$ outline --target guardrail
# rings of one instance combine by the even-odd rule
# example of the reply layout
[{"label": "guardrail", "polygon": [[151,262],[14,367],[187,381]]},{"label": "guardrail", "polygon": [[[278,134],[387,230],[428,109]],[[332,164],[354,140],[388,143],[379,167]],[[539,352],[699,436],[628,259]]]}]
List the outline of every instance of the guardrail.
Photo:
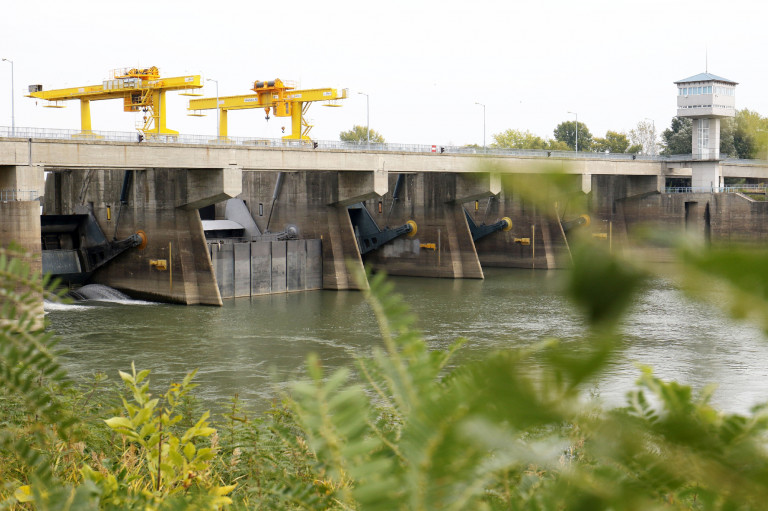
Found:
[{"label": "guardrail", "polygon": [[753,193],[766,194],[766,184],[757,184],[755,185],[736,185],[720,187],[667,187],[665,190],[666,193]]},{"label": "guardrail", "polygon": [[37,191],[25,190],[0,190],[0,202],[19,201],[34,201],[39,200],[40,195]]},{"label": "guardrail", "polygon": [[157,143],[226,146],[241,146],[283,148],[391,152],[514,156],[537,158],[578,159],[635,160],[648,161],[690,160],[690,155],[676,155],[672,157],[652,155],[617,153],[604,153],[542,150],[481,148],[463,146],[392,143],[362,143],[323,140],[305,141],[247,137],[229,137],[218,139],[214,136],[181,134],[177,135],[153,135],[145,137],[137,132],[96,131],[84,132],[77,130],[55,129],[46,128],[4,127],[0,126],[0,138],[18,138],[40,140],[87,140],[134,143]]}]

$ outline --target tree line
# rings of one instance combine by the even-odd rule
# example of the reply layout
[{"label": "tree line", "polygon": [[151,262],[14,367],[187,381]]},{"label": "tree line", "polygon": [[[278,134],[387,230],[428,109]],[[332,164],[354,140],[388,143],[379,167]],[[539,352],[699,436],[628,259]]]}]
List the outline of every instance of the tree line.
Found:
[{"label": "tree line", "polygon": [[[721,120],[720,140],[720,152],[722,156],[728,156],[743,159],[768,159],[768,118],[748,109],[737,110],[735,118],[726,118]],[[672,119],[670,128],[666,129],[661,135],[663,150],[661,154],[667,155],[678,154],[688,154],[692,152],[692,120],[685,118],[676,117]]]},{"label": "tree line", "polygon": [[[692,150],[692,120],[680,117],[673,117],[669,127],[659,135],[653,121],[643,120],[628,132],[607,130],[604,137],[594,137],[585,123],[568,120],[561,122],[553,131],[553,138],[543,138],[527,130],[509,129],[492,135],[493,142],[490,147],[496,149],[523,149],[557,151],[575,151],[577,147],[580,152],[621,153],[656,155],[690,154]],[[734,118],[721,119],[720,144],[720,155],[744,159],[768,159],[768,118],[748,109],[737,110]],[[374,130],[356,124],[351,130],[340,133],[340,140],[355,143],[385,143],[384,137]],[[475,144],[467,147],[481,148]]]},{"label": "tree line", "polygon": [[[584,123],[578,122],[578,150],[588,152],[628,153],[654,155],[690,154],[692,150],[692,120],[680,117],[673,117],[669,128],[665,129],[658,137],[654,123],[644,120],[639,122],[636,127],[627,133],[618,131],[608,130],[604,137],[594,137]],[[734,118],[721,119],[720,146],[720,154],[743,159],[768,158],[768,118],[748,109],[737,110]],[[577,146],[577,123],[573,121],[563,121],[553,131],[553,138],[544,139],[526,130],[509,129],[493,135],[492,148],[507,149],[531,149],[573,151]]]}]

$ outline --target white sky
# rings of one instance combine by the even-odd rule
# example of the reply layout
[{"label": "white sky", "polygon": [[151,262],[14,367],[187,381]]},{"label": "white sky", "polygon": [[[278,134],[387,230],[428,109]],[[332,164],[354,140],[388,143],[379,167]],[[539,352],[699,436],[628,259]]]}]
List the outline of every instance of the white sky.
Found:
[{"label": "white sky", "polygon": [[[65,109],[47,109],[24,97],[29,84],[38,83],[49,89],[102,83],[114,68],[157,65],[163,77],[196,74],[219,80],[219,95],[249,94],[253,81],[278,78],[297,81],[302,88],[349,88],[351,95],[340,109],[313,104],[307,116],[315,125],[311,137],[321,140],[338,140],[339,132],[366,123],[366,98],[357,91],[370,94],[370,125],[390,142],[459,145],[483,142],[483,109],[474,102],[486,104],[486,140],[490,146],[492,134],[510,128],[527,130],[548,138],[558,123],[575,118],[567,111],[574,111],[595,136],[604,136],[606,130],[627,131],[646,118],[653,119],[659,132],[668,126],[675,113],[676,89],[672,82],[704,71],[706,47],[710,72],[738,82],[736,104],[768,115],[768,65],[768,3],[756,0],[711,1],[649,0],[640,3],[618,0],[546,1],[474,0],[307,1],[282,2],[221,0],[214,2],[165,0],[122,2],[111,0],[7,0],[0,15],[0,56],[14,60],[16,126],[79,129],[79,102],[71,101]],[[265,120],[262,109],[229,113],[229,136],[280,137],[280,126],[290,126],[288,118]],[[169,92],[167,127],[189,134],[216,134],[216,115],[201,118],[185,116],[188,97]],[[138,116],[122,112],[121,100],[92,102],[93,130],[134,131]],[[0,125],[11,125],[10,64],[0,61]],[[208,83],[205,96],[215,96],[215,85]]]}]

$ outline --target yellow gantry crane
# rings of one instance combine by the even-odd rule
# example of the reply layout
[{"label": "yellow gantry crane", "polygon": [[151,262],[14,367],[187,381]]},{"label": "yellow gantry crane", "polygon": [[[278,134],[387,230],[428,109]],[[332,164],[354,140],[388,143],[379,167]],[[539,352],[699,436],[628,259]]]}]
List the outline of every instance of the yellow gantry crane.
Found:
[{"label": "yellow gantry crane", "polygon": [[308,134],[312,127],[306,120],[304,116],[312,102],[327,101],[326,106],[341,106],[338,101],[347,97],[347,89],[342,89],[340,93],[336,89],[328,88],[296,90],[294,86],[279,79],[271,81],[255,81],[253,88],[254,94],[213,98],[203,98],[190,100],[189,110],[196,112],[215,109],[219,109],[219,137],[226,138],[227,134],[227,111],[232,110],[259,108],[265,109],[267,121],[271,112],[275,117],[291,117],[291,133],[282,138],[289,140],[311,140]]},{"label": "yellow gantry crane", "polygon": [[58,102],[70,100],[80,100],[81,110],[81,130],[85,133],[91,132],[90,101],[113,99],[124,99],[124,112],[144,112],[143,123],[138,129],[147,136],[160,135],[178,135],[177,131],[166,128],[166,113],[165,94],[169,91],[189,91],[187,95],[195,95],[190,92],[202,87],[201,77],[197,75],[164,78],[160,77],[158,68],[154,66],[146,69],[130,68],[114,70],[109,80],[105,80],[102,84],[43,91],[42,85],[30,85],[28,97],[41,99],[51,102],[50,107],[64,107]]}]

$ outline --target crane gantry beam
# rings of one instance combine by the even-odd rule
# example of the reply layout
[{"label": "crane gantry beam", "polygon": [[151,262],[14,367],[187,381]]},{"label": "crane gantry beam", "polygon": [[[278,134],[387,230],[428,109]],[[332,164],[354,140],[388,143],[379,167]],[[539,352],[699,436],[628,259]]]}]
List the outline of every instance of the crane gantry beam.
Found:
[{"label": "crane gantry beam", "polygon": [[227,137],[227,111],[234,110],[261,108],[265,110],[268,120],[270,112],[277,117],[291,117],[291,133],[282,138],[290,140],[311,140],[308,134],[312,127],[306,120],[304,116],[312,102],[323,101],[329,101],[328,106],[341,106],[333,102],[347,97],[347,89],[339,90],[332,88],[325,88],[297,90],[292,86],[285,84],[280,78],[273,81],[256,81],[253,88],[254,94],[194,99],[190,101],[188,110],[195,111],[219,109],[219,136],[223,138]]},{"label": "crane gantry beam", "polygon": [[145,69],[132,68],[113,71],[111,79],[103,81],[101,85],[92,85],[50,90],[43,90],[41,85],[30,85],[28,97],[41,99],[54,103],[71,100],[79,100],[81,107],[81,130],[85,133],[91,132],[90,101],[123,99],[124,112],[144,112],[143,125],[138,129],[148,136],[157,135],[178,135],[177,131],[166,128],[166,110],[165,93],[171,91],[198,89],[202,87],[201,77],[197,75],[164,78],[160,78],[158,68],[153,66]]}]

